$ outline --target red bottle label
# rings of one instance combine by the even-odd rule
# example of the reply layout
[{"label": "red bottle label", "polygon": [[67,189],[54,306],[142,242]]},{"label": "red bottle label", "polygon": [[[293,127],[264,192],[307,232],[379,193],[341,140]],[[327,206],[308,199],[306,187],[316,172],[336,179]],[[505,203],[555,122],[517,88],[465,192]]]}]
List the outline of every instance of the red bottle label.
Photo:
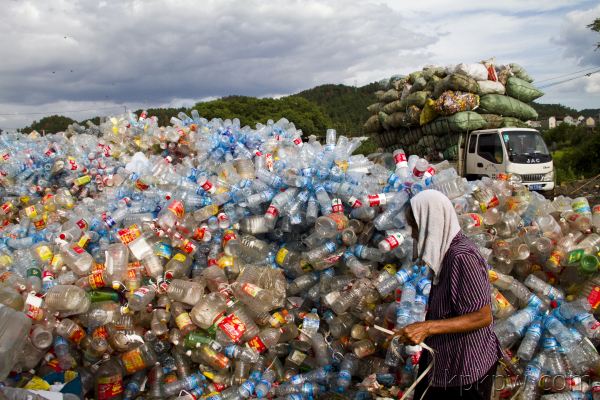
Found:
[{"label": "red bottle label", "polygon": [[237,343],[241,340],[241,338],[246,331],[246,326],[238,317],[232,314],[224,318],[218,323],[218,327],[233,341]]},{"label": "red bottle label", "polygon": [[123,384],[123,380],[121,375],[116,375],[108,377],[102,377],[98,379],[97,388],[97,400],[109,400],[119,396],[124,391]]},{"label": "red bottle label", "polygon": [[251,339],[247,342],[248,346],[254,349],[261,354],[265,352],[267,349],[266,345],[263,342],[258,335]]}]

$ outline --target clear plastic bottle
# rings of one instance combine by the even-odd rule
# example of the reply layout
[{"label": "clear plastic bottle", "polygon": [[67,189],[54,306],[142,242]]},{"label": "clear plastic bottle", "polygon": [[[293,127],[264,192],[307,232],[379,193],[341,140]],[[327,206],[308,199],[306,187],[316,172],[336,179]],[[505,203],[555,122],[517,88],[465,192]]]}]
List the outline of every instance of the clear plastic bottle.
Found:
[{"label": "clear plastic bottle", "polygon": [[95,380],[95,398],[99,400],[113,400],[122,399],[124,390],[123,375],[121,367],[116,360],[111,359],[102,364],[96,373]]},{"label": "clear plastic bottle", "polygon": [[61,313],[65,316],[72,315],[81,314],[87,311],[90,305],[90,300],[85,291],[77,286],[71,285],[56,285],[48,290],[44,299],[47,308],[52,311]]},{"label": "clear plastic bottle", "polygon": [[204,280],[196,281],[191,281],[180,279],[173,279],[169,284],[167,290],[167,294],[171,300],[181,302],[192,306],[198,303],[204,292]]},{"label": "clear plastic bottle", "polygon": [[31,319],[27,318],[23,313],[14,310],[0,303],[0,333],[0,358],[2,361],[0,364],[0,379],[4,381],[15,364],[18,356],[22,349],[28,336],[31,325]]}]

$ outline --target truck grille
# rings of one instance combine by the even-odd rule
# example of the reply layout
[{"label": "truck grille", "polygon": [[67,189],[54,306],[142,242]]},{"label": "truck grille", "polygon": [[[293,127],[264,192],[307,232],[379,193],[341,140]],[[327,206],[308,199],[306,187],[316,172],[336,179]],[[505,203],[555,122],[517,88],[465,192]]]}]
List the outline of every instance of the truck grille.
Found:
[{"label": "truck grille", "polygon": [[523,182],[540,182],[542,179],[544,175],[545,174],[524,174],[522,175],[521,175]]}]

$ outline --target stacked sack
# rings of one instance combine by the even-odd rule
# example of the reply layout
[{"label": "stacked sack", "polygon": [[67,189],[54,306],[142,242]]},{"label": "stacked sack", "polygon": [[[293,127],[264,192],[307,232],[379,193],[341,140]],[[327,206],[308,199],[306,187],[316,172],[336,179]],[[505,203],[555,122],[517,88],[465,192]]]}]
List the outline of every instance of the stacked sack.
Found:
[{"label": "stacked sack", "polygon": [[[28,396],[22,389],[61,392],[70,397],[108,399],[158,398],[236,400],[248,398],[311,399],[338,392],[353,399],[398,396],[416,380],[422,348],[402,344],[388,332],[425,319],[431,283],[430,269],[412,262],[412,240],[403,212],[411,196],[425,189],[437,189],[453,201],[463,231],[478,244],[491,266],[495,328],[506,352],[506,393],[522,392],[534,399],[542,381],[550,391],[574,397],[591,391],[592,384],[579,382],[573,374],[600,373],[600,357],[584,336],[597,342],[595,308],[600,302],[599,258],[600,207],[591,211],[586,199],[557,198],[553,203],[530,191],[515,177],[467,183],[446,161],[435,164],[400,150],[375,159],[353,154],[362,139],[343,137],[328,129],[324,145],[311,138],[307,142],[287,119],[242,128],[237,120],[206,120],[195,113],[173,117],[171,126],[159,127],[153,117],[129,113],[86,128],[74,126],[63,135],[0,135],[0,330],[0,393],[13,399]],[[564,388],[550,382],[564,371],[570,380]],[[508,351],[520,357],[512,361]]]},{"label": "stacked sack", "polygon": [[522,67],[514,63],[506,65],[496,66],[493,59],[479,63],[469,64],[461,64],[446,67],[428,66],[405,77],[394,77],[384,83],[387,89],[375,93],[378,101],[367,108],[373,114],[364,125],[365,131],[374,136],[380,146],[389,151],[402,147],[412,154],[432,156],[437,159],[441,153],[445,159],[456,159],[459,135],[464,132],[480,129],[487,129],[507,127],[527,127],[525,122],[537,118],[537,112],[528,104],[544,94],[532,85],[533,80]]}]

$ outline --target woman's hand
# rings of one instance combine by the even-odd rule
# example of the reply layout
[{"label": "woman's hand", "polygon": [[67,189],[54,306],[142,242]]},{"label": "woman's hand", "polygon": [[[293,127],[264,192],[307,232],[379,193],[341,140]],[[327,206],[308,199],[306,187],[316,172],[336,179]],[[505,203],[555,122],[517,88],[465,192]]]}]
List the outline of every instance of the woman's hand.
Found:
[{"label": "woman's hand", "polygon": [[427,337],[431,336],[431,321],[424,321],[411,324],[399,330],[399,336],[401,341],[414,345],[417,345],[423,342]]}]

